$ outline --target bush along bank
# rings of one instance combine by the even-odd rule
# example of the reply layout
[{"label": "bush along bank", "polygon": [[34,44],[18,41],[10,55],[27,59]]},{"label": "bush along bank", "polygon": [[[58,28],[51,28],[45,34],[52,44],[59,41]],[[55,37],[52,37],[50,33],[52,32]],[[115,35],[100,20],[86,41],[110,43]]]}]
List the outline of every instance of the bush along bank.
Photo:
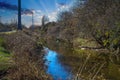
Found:
[{"label": "bush along bank", "polygon": [[45,72],[44,62],[43,60],[44,52],[42,51],[43,49],[41,45],[37,43],[37,40],[31,36],[28,35],[23,32],[25,31],[20,31],[18,32],[6,35],[4,37],[6,41],[6,49],[10,51],[12,53],[11,56],[12,63],[12,67],[7,71],[8,73],[5,77],[6,79],[11,80],[48,80],[49,78],[49,77]]}]

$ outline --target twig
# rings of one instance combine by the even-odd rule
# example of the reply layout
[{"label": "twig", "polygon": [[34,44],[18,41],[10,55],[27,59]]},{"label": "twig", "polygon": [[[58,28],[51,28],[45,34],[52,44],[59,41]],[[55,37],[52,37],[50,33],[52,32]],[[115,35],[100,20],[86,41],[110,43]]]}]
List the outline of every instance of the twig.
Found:
[{"label": "twig", "polygon": [[107,62],[104,62],[100,67],[96,73],[93,77],[92,80],[94,80],[97,75],[105,64]]}]

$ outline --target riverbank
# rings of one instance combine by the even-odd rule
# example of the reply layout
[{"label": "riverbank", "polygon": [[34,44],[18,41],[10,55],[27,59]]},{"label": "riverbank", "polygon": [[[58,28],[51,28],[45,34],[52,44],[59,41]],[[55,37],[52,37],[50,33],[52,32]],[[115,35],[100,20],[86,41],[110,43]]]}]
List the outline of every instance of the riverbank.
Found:
[{"label": "riverbank", "polygon": [[[42,37],[38,37],[41,35],[35,32],[24,31],[20,31],[12,33],[2,36],[5,40],[6,41],[5,44],[7,44],[4,49],[10,52],[10,56],[6,56],[9,57],[11,59],[12,65],[5,71],[0,73],[4,73],[2,77],[13,79],[13,78],[17,80],[18,79],[27,80],[25,79],[33,80],[37,80],[41,79],[44,80],[53,79],[46,73],[45,69],[46,70],[44,63],[43,57],[44,57],[43,47],[42,47],[43,45],[49,48],[54,51],[55,51],[60,55],[62,55],[62,57],[59,57],[59,61],[64,65],[70,66],[71,70],[70,72],[74,74],[76,79],[82,79],[82,78],[86,80],[90,79],[94,79],[93,78],[98,80],[105,79],[105,80],[108,79],[119,80],[120,70],[119,72],[120,68],[119,58],[115,58],[117,57],[114,55],[109,55],[112,53],[108,53],[110,52],[104,50],[88,49],[82,49],[78,46],[84,46],[97,47],[94,43],[95,42],[89,43],[88,40],[83,39],[79,39],[78,42],[75,40],[74,44],[64,41],[66,40],[56,39],[55,38],[49,39],[51,38],[43,39]],[[1,47],[1,51],[4,51]],[[8,73],[6,75],[6,72],[10,72]],[[32,75],[31,73],[32,71]]]},{"label": "riverbank", "polygon": [[7,70],[10,68],[11,64],[11,57],[9,56],[11,56],[10,52],[5,49],[5,44],[4,40],[5,42],[4,38],[0,37],[0,79],[4,77],[7,73]]},{"label": "riverbank", "polygon": [[[36,36],[33,36],[26,33],[28,33],[32,34],[32,33],[28,31],[24,32],[26,31],[18,31],[13,33],[7,34],[1,34],[1,37],[4,38],[5,44],[5,49],[10,52],[9,54],[5,53],[2,53],[1,51],[5,52],[3,48],[0,48],[0,52],[0,56],[4,56],[1,58],[0,57],[0,61],[4,63],[0,65],[0,67],[2,71],[0,71],[1,76],[0,79],[3,80],[1,79],[12,80],[27,80],[25,79],[34,80],[48,80],[50,78],[45,72],[44,60],[43,59],[44,53],[42,49],[43,49],[42,45],[37,42],[37,40]],[[11,65],[10,67],[6,65],[3,65],[5,64],[8,64],[6,63],[10,61],[11,62],[10,65]],[[33,34],[35,34],[34,32]],[[9,60],[10,59],[12,60]],[[3,66],[3,69],[2,67]]]},{"label": "riverbank", "polygon": [[90,50],[78,50],[73,53],[69,54],[63,54],[63,55],[60,59],[63,64],[65,65],[69,65],[71,67],[72,71],[76,76],[76,77],[85,79],[86,80],[96,78],[94,79],[101,80],[103,79],[112,80],[110,79],[114,80],[118,80],[120,79],[119,75],[120,77],[120,65],[118,60],[117,62],[117,58],[116,60],[115,56],[110,57],[113,59],[113,63],[109,58],[109,54],[108,56],[109,53],[101,52],[103,53],[99,52]]},{"label": "riverbank", "polygon": [[[58,39],[51,38],[50,40],[50,38],[47,40],[42,42],[46,42],[47,47],[48,47],[53,50],[54,50],[61,55],[63,56],[61,57],[59,57],[60,62],[64,65],[66,65],[70,67],[71,67],[71,71],[75,76],[76,74],[75,78],[80,79],[81,79],[81,78],[86,80],[91,79],[100,80],[104,79],[105,80],[110,80],[110,79],[114,80],[118,80],[120,79],[119,75],[120,77],[120,65],[119,61],[120,57],[119,55],[116,57],[117,56],[111,53],[117,53],[115,52],[110,52],[109,50],[102,48],[99,49],[95,47],[100,47],[98,46],[93,42],[92,43],[86,42],[90,40],[83,41],[86,39],[79,40],[81,41],[76,42],[77,45],[69,43],[70,42],[65,42],[64,40],[60,40],[60,38],[58,42]],[[86,48],[82,49],[78,46],[86,46],[90,48]],[[91,48],[92,46],[92,50]]]}]

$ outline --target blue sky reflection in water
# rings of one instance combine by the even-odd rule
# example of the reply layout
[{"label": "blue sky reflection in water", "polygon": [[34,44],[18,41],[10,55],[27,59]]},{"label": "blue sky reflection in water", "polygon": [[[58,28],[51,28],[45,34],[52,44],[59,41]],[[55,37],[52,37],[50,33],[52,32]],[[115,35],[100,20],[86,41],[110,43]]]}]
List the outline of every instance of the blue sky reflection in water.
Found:
[{"label": "blue sky reflection in water", "polygon": [[69,70],[66,70],[64,66],[58,61],[58,53],[57,53],[54,51],[47,49],[46,48],[47,53],[45,57],[46,61],[46,64],[48,68],[47,69],[47,73],[51,75],[52,76],[54,80],[59,80],[57,79],[63,80],[67,80],[68,77],[70,77],[70,72],[67,71]]}]

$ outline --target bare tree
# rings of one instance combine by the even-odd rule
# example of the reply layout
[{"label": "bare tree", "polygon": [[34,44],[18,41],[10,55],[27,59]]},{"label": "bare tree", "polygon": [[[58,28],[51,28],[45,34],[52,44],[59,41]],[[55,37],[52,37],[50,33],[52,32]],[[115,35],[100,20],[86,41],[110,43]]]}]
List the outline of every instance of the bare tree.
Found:
[{"label": "bare tree", "polygon": [[48,17],[44,15],[42,18],[42,30],[46,29],[45,28],[45,24],[49,21],[49,18]]}]

